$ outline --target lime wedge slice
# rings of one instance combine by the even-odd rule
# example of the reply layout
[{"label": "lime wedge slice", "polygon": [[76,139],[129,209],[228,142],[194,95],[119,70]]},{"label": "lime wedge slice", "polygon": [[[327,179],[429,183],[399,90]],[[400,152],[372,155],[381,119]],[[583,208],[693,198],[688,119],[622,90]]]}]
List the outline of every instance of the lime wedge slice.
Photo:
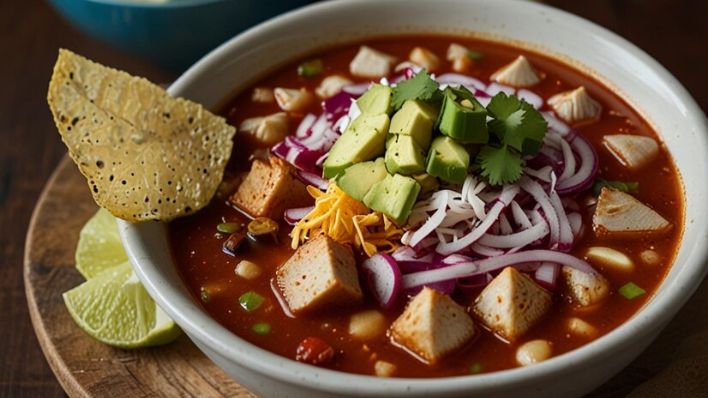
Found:
[{"label": "lime wedge slice", "polygon": [[128,259],[121,242],[115,217],[102,207],[84,226],[81,231],[75,255],[77,269],[87,280],[110,268],[128,261]]},{"label": "lime wedge slice", "polygon": [[148,294],[133,271],[130,262],[124,262],[99,274],[63,295],[65,303],[72,317],[82,330],[103,343],[122,348],[136,348],[169,343],[179,336],[181,330],[156,304]]}]

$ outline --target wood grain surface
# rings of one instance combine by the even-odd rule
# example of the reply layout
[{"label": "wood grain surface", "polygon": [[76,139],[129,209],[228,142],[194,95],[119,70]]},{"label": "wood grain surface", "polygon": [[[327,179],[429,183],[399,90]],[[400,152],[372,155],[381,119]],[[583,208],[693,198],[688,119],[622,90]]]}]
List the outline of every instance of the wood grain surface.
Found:
[{"label": "wood grain surface", "polygon": [[[0,137],[2,141],[0,148],[0,359],[0,397],[61,397],[65,395],[43,356],[31,325],[23,286],[22,259],[26,232],[34,205],[46,181],[64,155],[65,150],[52,123],[46,104],[46,88],[58,47],[66,47],[102,62],[161,83],[172,81],[176,75],[124,53],[114,50],[79,33],[62,19],[42,0],[0,0]],[[708,0],[598,0],[592,1],[550,0],[550,4],[587,18],[619,34],[636,44],[658,60],[684,84],[704,109],[708,109],[708,80],[705,76],[708,59],[708,24],[704,21],[708,12]],[[671,371],[667,361],[673,356],[677,342],[697,330],[692,323],[705,326],[708,300],[701,296],[696,296],[662,335],[655,345],[634,364],[601,389],[597,396],[623,396],[644,380]],[[136,373],[141,359],[125,355],[122,360],[134,363],[132,368]],[[51,233],[69,239],[68,224]],[[84,219],[71,221],[75,229]],[[64,203],[57,211],[76,204]],[[702,392],[707,395],[708,386]]]},{"label": "wood grain surface", "polygon": [[81,227],[98,210],[88,191],[85,180],[68,157],[64,157],[40,196],[29,227],[25,252],[24,271],[25,287],[30,314],[36,335],[50,365],[64,389],[71,397],[108,397],[179,396],[248,398],[250,394],[227,376],[197,349],[185,335],[168,346],[136,350],[115,349],[92,339],[77,327],[66,310],[62,298],[62,293],[83,282],[83,278],[74,267],[74,253]]}]

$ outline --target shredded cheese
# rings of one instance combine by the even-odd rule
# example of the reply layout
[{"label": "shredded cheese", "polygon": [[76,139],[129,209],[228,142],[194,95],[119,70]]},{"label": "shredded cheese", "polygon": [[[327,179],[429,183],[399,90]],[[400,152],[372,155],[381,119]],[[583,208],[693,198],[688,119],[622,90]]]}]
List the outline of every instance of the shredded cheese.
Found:
[{"label": "shredded cheese", "polygon": [[321,234],[325,234],[340,243],[352,245],[364,251],[369,257],[379,252],[391,252],[398,247],[403,230],[382,213],[370,211],[365,205],[349,196],[333,183],[331,183],[326,193],[312,186],[307,187],[309,193],[315,200],[315,208],[296,224],[291,232],[292,241],[291,245],[294,250],[301,244]]}]

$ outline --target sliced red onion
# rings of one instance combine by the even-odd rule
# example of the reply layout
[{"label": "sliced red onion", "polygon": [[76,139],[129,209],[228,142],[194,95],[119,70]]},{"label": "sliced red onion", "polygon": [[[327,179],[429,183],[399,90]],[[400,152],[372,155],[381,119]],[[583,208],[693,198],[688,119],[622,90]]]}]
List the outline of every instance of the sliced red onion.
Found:
[{"label": "sliced red onion", "polygon": [[511,204],[512,214],[514,218],[515,224],[523,228],[531,228],[532,224],[528,217],[524,212],[520,205],[514,200]]},{"label": "sliced red onion", "polygon": [[512,201],[519,191],[519,186],[514,184],[504,186],[501,194],[494,205],[492,206],[483,222],[469,233],[458,240],[449,242],[440,241],[436,248],[436,252],[443,255],[449,255],[461,251],[479,239],[483,235],[495,224],[499,216],[506,206]]},{"label": "sliced red onion", "polygon": [[539,109],[543,106],[544,100],[540,96],[533,92],[529,90],[525,89],[521,89],[515,94],[521,99],[522,99],[534,107],[534,108]]},{"label": "sliced red onion", "polygon": [[580,134],[576,134],[571,141],[571,146],[574,151],[580,157],[580,166],[575,174],[559,183],[556,188],[560,195],[578,192],[589,188],[593,183],[599,167],[599,160],[597,154],[591,144]]},{"label": "sliced red onion", "polygon": [[568,251],[571,249],[574,238],[570,224],[568,220],[566,212],[556,191],[551,190],[549,197],[551,203],[558,217],[559,227],[559,244],[558,249],[562,251]]},{"label": "sliced red onion", "polygon": [[516,90],[512,87],[501,84],[494,82],[487,86],[485,90],[489,95],[493,97],[494,96],[500,92],[503,92],[508,95],[512,95],[514,94]]},{"label": "sliced red onion", "polygon": [[296,175],[299,179],[307,184],[314,186],[323,191],[326,191],[329,185],[329,181],[322,178],[317,174],[301,170],[297,170]]},{"label": "sliced red onion", "polygon": [[365,82],[367,83],[362,83],[344,86],[342,89],[343,92],[348,93],[354,96],[359,96],[363,94],[368,90],[372,83],[370,82]]},{"label": "sliced red onion", "polygon": [[302,120],[298,126],[295,133],[295,137],[306,137],[309,135],[310,129],[314,123],[318,119],[314,114],[308,113]]},{"label": "sliced red onion", "polygon": [[453,85],[459,86],[460,85],[464,86],[474,92],[476,90],[485,90],[486,86],[483,82],[475,78],[466,75],[455,73],[447,73],[436,77],[435,79],[438,83],[442,84]]},{"label": "sliced red onion", "polygon": [[314,209],[314,206],[307,206],[309,207],[294,208],[288,209],[284,211],[284,220],[291,226],[296,224]]},{"label": "sliced red onion", "polygon": [[543,117],[547,121],[549,129],[558,132],[562,136],[567,135],[571,130],[569,126],[555,116],[552,112],[549,111],[545,112],[541,112]]},{"label": "sliced red onion", "polygon": [[571,147],[566,140],[560,138],[559,141],[561,145],[563,156],[564,168],[562,173],[559,178],[559,182],[569,178],[575,174],[576,170],[576,160]]},{"label": "sliced red onion", "polygon": [[518,181],[521,188],[532,196],[540,206],[548,223],[550,231],[550,239],[549,243],[552,247],[559,242],[560,236],[560,228],[558,216],[548,196],[541,185],[527,177],[525,175]]},{"label": "sliced red onion", "polygon": [[322,106],[327,119],[330,123],[334,122],[344,116],[348,114],[351,105],[354,100],[354,96],[350,93],[345,91],[340,91],[339,93],[323,101]]},{"label": "sliced red onion", "polygon": [[551,173],[553,173],[553,168],[550,166],[545,166],[540,169],[536,170],[529,167],[524,168],[524,173],[533,177],[539,180],[550,183],[552,178],[551,177]]},{"label": "sliced red onion", "polygon": [[535,270],[534,278],[540,285],[544,287],[552,290],[556,288],[558,279],[560,273],[561,265],[555,263],[545,262]]},{"label": "sliced red onion", "polygon": [[573,212],[568,214],[568,220],[574,237],[576,240],[581,233],[582,229],[583,223],[581,214],[577,212]]},{"label": "sliced red onion", "polygon": [[431,203],[436,209],[434,214],[419,228],[411,235],[409,245],[411,246],[415,246],[436,229],[442,222],[445,218],[449,195],[447,190],[435,192],[433,200]]},{"label": "sliced red onion", "polygon": [[470,290],[477,289],[481,287],[486,286],[494,278],[488,273],[486,274],[481,274],[470,277],[458,279],[457,282],[457,287],[463,290]]},{"label": "sliced red onion", "polygon": [[435,269],[417,272],[403,275],[402,280],[402,285],[404,289],[408,289],[448,280],[455,280],[461,277],[465,277],[470,276],[476,272],[477,266],[473,263],[461,263]]},{"label": "sliced red onion", "polygon": [[485,257],[491,257],[500,256],[506,253],[502,250],[489,247],[476,242],[470,246],[470,247],[473,252]]},{"label": "sliced red onion", "polygon": [[481,237],[478,242],[483,245],[496,249],[501,249],[520,248],[530,244],[548,235],[549,231],[548,224],[544,221],[522,231],[505,235],[496,235],[486,234]]},{"label": "sliced red onion", "polygon": [[402,246],[391,255],[396,261],[400,270],[404,273],[416,272],[428,269],[432,267],[434,262],[434,255],[431,253],[425,255],[421,255],[415,251],[412,247],[406,246]]},{"label": "sliced red onion", "polygon": [[372,294],[377,302],[381,307],[386,309],[393,306],[399,294],[402,279],[400,271],[394,259],[390,256],[383,253],[379,253],[369,258],[362,263],[362,267],[366,275],[368,284]]}]

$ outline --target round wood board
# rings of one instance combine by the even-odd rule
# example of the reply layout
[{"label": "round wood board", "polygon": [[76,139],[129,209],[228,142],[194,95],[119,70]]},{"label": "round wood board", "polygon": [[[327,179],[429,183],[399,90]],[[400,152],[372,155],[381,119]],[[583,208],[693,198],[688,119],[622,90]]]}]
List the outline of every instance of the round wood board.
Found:
[{"label": "round wood board", "polygon": [[[62,386],[70,397],[125,397],[144,396],[222,397],[253,398],[252,394],[230,378],[197,349],[184,334],[175,342],[166,346],[135,350],[121,350],[103,344],[88,336],[76,326],[64,306],[62,293],[82,283],[84,279],[74,267],[74,253],[80,229],[97,209],[85,181],[69,158],[65,157],[52,175],[37,203],[27,235],[24,266],[25,287],[32,323],[45,356]],[[705,397],[708,391],[708,343],[708,317],[704,314],[708,303],[708,278],[694,296],[650,347],[629,366],[586,398],[643,397],[664,397],[668,396]]]},{"label": "round wood board", "polygon": [[57,378],[70,397],[144,397],[148,396],[253,397],[247,390],[236,383],[214,364],[183,334],[176,342],[165,346],[134,350],[116,349],[96,341],[77,327],[66,310],[61,294],[85,281],[74,267],[74,253],[81,227],[98,210],[84,180],[71,160],[66,156],[51,177],[39,199],[30,223],[26,242],[24,268],[25,287],[32,323],[42,349]]}]

